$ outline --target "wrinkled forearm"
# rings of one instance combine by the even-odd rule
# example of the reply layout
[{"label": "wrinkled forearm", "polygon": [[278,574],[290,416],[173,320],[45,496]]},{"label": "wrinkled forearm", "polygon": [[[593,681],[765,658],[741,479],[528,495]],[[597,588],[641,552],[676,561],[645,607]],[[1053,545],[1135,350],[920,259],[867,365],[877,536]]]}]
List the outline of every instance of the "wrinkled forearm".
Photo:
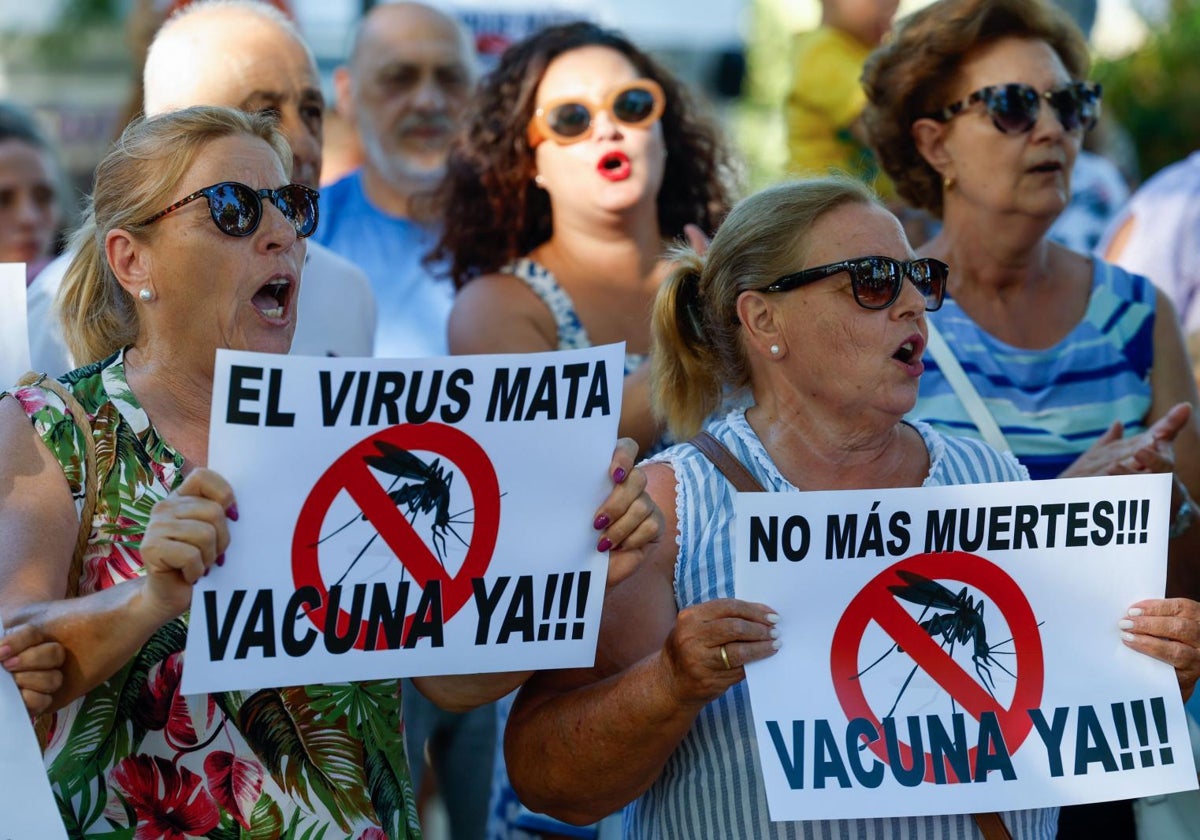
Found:
[{"label": "wrinkled forearm", "polygon": [[604,680],[563,692],[542,691],[534,680],[521,694],[511,714],[505,736],[505,758],[511,783],[526,806],[576,825],[598,821],[634,800],[655,782],[667,761],[691,727],[702,705],[684,705],[673,694],[661,651]]},{"label": "wrinkled forearm", "polygon": [[65,650],[65,660],[62,667],[63,683],[54,694],[49,712],[61,708],[89,691],[113,675],[133,657],[158,628],[174,617],[163,614],[151,608],[143,596],[146,578],[137,578],[88,595],[64,600],[7,605],[4,612],[5,625],[32,624],[40,628],[47,639],[59,642]]}]

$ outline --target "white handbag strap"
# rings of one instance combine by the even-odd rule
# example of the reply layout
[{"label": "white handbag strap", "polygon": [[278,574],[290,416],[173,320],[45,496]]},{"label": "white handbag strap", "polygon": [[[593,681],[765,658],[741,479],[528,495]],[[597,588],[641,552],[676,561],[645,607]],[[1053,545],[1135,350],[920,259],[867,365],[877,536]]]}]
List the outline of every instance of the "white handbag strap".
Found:
[{"label": "white handbag strap", "polygon": [[971,419],[982,434],[984,440],[995,449],[1004,452],[1011,452],[1011,448],[998,425],[947,343],[931,319],[927,319],[927,344],[929,352],[943,373]]}]

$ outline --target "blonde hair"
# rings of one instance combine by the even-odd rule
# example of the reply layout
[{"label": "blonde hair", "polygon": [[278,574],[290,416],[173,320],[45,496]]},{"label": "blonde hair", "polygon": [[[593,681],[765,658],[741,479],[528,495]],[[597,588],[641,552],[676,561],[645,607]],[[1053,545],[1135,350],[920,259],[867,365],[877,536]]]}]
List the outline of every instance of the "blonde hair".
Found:
[{"label": "blonde hair", "polygon": [[141,327],[132,297],[122,288],[106,259],[105,242],[109,231],[121,229],[146,242],[154,234],[143,222],[178,198],[177,185],[206,146],[214,140],[242,134],[260,138],[272,146],[290,177],[292,158],[290,147],[270,116],[251,114],[223,107],[200,106],[133,121],[96,169],[93,190],[82,224],[72,237],[71,248],[76,255],[68,268],[57,298],[66,341],[75,361],[81,366],[104,358],[135,341]]},{"label": "blonde hair", "polygon": [[665,422],[672,436],[681,440],[694,436],[708,416],[719,407],[727,392],[746,388],[751,380],[737,312],[737,299],[743,291],[760,290],[803,263],[808,249],[808,232],[821,216],[847,203],[879,204],[877,198],[858,180],[836,177],[797,181],[772,186],[739,202],[725,219],[703,257],[688,247],[674,250],[675,267],[659,289],[652,314],[653,346],[651,364],[652,407],[657,418]]}]

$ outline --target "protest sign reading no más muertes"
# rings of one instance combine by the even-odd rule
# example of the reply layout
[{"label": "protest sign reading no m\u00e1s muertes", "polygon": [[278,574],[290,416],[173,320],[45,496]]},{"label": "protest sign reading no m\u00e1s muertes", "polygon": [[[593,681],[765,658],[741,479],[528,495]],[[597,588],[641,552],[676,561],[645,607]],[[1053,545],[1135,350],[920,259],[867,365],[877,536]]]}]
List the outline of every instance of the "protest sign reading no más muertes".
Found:
[{"label": "protest sign reading no m\u00e1s muertes", "polygon": [[1171,478],[1160,475],[907,489],[788,494],[740,494],[737,503],[736,597],[770,604],[781,616],[782,647],[777,655],[746,667],[758,745],[772,820],[903,816],[1019,809],[1141,796],[1197,787],[1180,693],[1171,667],[1124,647],[1117,624],[1134,601],[1163,596]]}]

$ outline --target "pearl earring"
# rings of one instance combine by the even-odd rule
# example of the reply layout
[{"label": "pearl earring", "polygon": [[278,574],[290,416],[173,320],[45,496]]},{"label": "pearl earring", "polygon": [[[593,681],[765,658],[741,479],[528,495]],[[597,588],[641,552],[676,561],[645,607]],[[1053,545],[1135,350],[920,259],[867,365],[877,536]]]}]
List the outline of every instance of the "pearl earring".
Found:
[{"label": "pearl earring", "polygon": [[138,295],[141,301],[145,302],[149,302],[153,299],[154,295],[151,289],[144,287],[139,291]]},{"label": "pearl earring", "polygon": [[542,175],[538,174],[534,178],[534,182],[536,186],[540,188],[544,188],[544,179]]},{"label": "pearl earring", "polygon": [[774,344],[770,346],[770,351],[772,355],[778,355],[780,352],[780,348],[778,344]]}]

